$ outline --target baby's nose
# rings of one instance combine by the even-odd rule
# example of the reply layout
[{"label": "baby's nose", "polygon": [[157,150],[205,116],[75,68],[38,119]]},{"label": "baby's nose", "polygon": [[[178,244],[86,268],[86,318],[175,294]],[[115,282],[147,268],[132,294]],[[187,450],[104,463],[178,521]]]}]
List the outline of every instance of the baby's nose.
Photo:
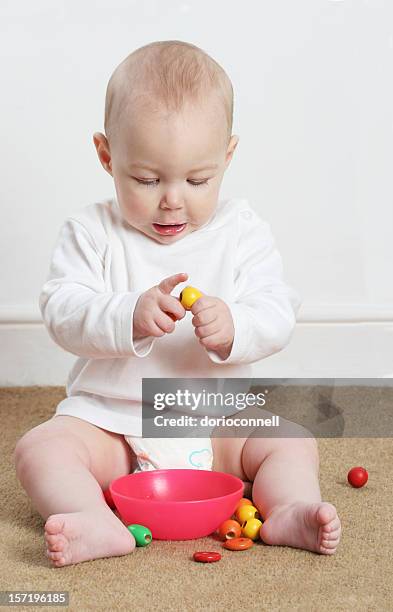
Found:
[{"label": "baby's nose", "polygon": [[183,204],[181,199],[179,198],[165,198],[161,204],[160,207],[164,209],[177,210],[181,209],[183,208]]}]

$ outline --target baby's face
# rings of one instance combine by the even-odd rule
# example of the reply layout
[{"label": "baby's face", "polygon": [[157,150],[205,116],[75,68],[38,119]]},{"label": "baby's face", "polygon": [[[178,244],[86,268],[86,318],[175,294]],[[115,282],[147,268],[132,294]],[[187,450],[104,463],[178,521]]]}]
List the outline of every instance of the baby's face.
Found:
[{"label": "baby's face", "polygon": [[219,190],[225,170],[229,163],[239,138],[234,135],[229,144],[225,142],[225,119],[217,116],[213,111],[207,112],[193,107],[178,114],[165,115],[163,111],[159,113],[138,113],[138,120],[132,123],[124,121],[117,138],[109,145],[104,135],[95,133],[94,140],[101,163],[114,179],[118,202],[124,219],[132,226],[161,244],[170,244],[179,240],[207,223],[214,213],[218,200]]}]

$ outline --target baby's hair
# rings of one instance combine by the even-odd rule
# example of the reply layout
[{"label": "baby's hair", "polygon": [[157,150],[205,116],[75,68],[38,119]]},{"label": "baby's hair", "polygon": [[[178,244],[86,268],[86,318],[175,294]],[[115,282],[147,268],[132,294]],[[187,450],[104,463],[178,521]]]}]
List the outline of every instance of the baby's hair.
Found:
[{"label": "baby's hair", "polygon": [[105,132],[109,142],[115,134],[119,125],[121,116],[139,105],[154,112],[163,107],[169,112],[180,112],[187,101],[193,104],[201,102],[212,94],[217,94],[222,105],[227,127],[227,144],[231,136],[233,121],[233,88],[229,77],[220,65],[204,51],[195,45],[177,40],[153,42],[137,49],[129,55],[117,66],[108,83],[105,102]]}]

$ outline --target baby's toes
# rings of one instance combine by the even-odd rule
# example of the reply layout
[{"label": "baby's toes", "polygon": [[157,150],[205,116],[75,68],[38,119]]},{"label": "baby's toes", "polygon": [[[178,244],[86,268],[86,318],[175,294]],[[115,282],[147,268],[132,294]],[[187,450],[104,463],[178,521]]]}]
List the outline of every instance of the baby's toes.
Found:
[{"label": "baby's toes", "polygon": [[325,534],[323,533],[321,534],[320,543],[323,547],[330,549],[336,548],[338,546],[340,539],[340,532],[338,529],[337,531],[330,533]]},{"label": "baby's toes", "polygon": [[340,520],[338,516],[337,515],[334,519],[327,524],[323,526],[323,529],[325,533],[331,533],[337,531],[341,529],[341,524]]},{"label": "baby's toes", "polygon": [[322,532],[321,536],[320,547],[322,552],[326,554],[333,554],[336,550],[338,546],[340,539],[340,529],[336,529],[335,531],[326,533]]},{"label": "baby's toes", "polygon": [[47,550],[47,557],[53,561],[57,561],[61,559],[63,557],[63,553],[61,552],[55,552]]},{"label": "baby's toes", "polygon": [[320,525],[324,528],[328,525],[333,523],[336,519],[338,520],[337,512],[335,507],[329,503],[325,502],[318,508],[317,518]]},{"label": "baby's toes", "polygon": [[327,555],[331,555],[335,554],[337,547],[332,548],[330,549],[325,547],[321,545],[320,548],[320,553],[323,554]]},{"label": "baby's toes", "polygon": [[66,561],[64,557],[61,557],[57,560],[53,560],[52,562],[55,567],[61,567],[65,565],[66,565]]},{"label": "baby's toes", "polygon": [[46,535],[45,537],[48,548],[51,551],[62,551],[64,548],[66,541],[63,535]]},{"label": "baby's toes", "polygon": [[64,519],[60,519],[55,516],[49,516],[45,524],[45,533],[49,535],[54,535],[59,534],[63,530],[65,522]]},{"label": "baby's toes", "polygon": [[322,539],[321,542],[321,546],[324,548],[329,549],[333,549],[337,548],[338,542],[338,540],[332,540]]},{"label": "baby's toes", "polygon": [[341,531],[341,525],[340,521],[337,516],[337,519],[335,519],[331,522],[326,525],[321,526],[321,532],[325,535],[330,536],[329,539],[336,537]]}]

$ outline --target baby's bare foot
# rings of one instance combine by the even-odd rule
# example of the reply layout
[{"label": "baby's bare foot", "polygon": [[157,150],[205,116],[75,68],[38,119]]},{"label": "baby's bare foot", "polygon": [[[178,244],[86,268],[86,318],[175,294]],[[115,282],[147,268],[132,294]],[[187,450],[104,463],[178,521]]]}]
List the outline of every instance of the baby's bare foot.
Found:
[{"label": "baby's bare foot", "polygon": [[312,503],[296,502],[291,504],[276,507],[263,524],[260,530],[260,537],[265,543],[273,545],[281,545],[301,548],[323,554],[331,555],[335,553],[340,539],[341,531],[341,524],[335,508],[332,504],[324,502]]},{"label": "baby's bare foot", "polygon": [[135,539],[122,522],[113,513],[109,508],[104,507],[87,511],[50,515],[47,520],[45,526],[45,537],[47,548],[47,555],[55,567],[59,567],[103,557],[124,555],[132,552],[135,547]]}]

